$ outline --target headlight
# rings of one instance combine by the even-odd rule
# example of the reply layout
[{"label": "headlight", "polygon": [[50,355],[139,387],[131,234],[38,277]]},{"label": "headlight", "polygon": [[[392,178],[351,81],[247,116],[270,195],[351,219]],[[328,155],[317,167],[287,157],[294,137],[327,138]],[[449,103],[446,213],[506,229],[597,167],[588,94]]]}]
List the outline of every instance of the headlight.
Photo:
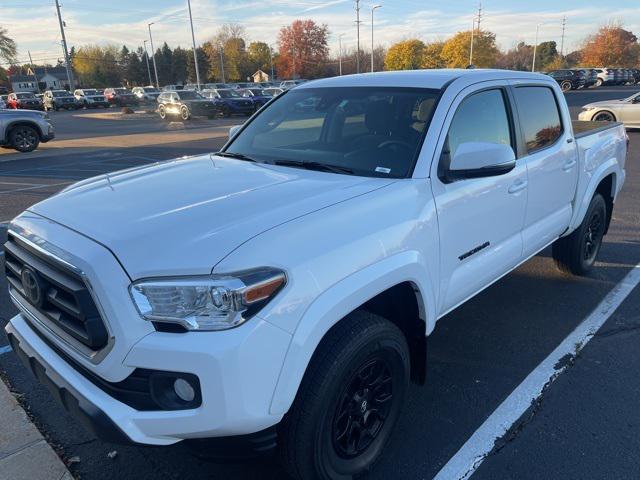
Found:
[{"label": "headlight", "polygon": [[582,107],[582,110],[585,111],[590,111],[596,109],[596,107],[588,106]]},{"label": "headlight", "polygon": [[130,285],[130,294],[142,318],[154,322],[178,324],[188,330],[223,330],[235,327],[243,323],[254,315],[275,296],[286,283],[286,275],[282,270],[265,267],[224,275],[215,275],[203,277],[190,277],[141,280]]}]

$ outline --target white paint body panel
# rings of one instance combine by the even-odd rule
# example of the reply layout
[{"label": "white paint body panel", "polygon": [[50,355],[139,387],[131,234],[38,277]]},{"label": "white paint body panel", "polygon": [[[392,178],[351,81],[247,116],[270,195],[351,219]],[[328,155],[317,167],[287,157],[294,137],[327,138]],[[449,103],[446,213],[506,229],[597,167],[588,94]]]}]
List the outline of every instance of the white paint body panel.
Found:
[{"label": "white paint body panel", "polygon": [[[136,442],[166,445],[187,438],[252,433],[278,423],[293,401],[311,356],[327,331],[350,312],[384,290],[405,281],[412,283],[428,335],[442,315],[512,270],[551,241],[578,226],[597,185],[606,175],[615,174],[614,196],[624,181],[625,132],[619,126],[567,143],[572,134],[570,121],[561,142],[536,156],[518,158],[514,169],[507,174],[444,184],[436,174],[445,133],[457,106],[465,96],[488,86],[506,86],[519,81],[550,86],[560,96],[560,89],[546,76],[518,72],[446,70],[368,74],[308,82],[296,88],[359,86],[406,86],[444,89],[424,141],[412,177],[398,180],[360,177],[257,164],[207,155],[168,162],[87,180],[37,205],[14,221],[14,226],[28,230],[55,247],[69,253],[91,280],[112,332],[113,346],[97,364],[85,360],[61,340],[55,344],[107,381],[123,380],[134,368],[174,370],[197,374],[202,384],[203,406],[195,410],[178,412],[138,412],[108,396],[76,372],[33,333],[22,314],[13,318],[7,327],[22,344],[74,390],[96,404]],[[141,278],[230,272],[260,266],[273,266],[287,271],[288,284],[258,315],[236,329],[220,332],[160,333],[139,317],[126,291],[131,282]],[[460,256],[485,242],[490,245],[461,260]],[[527,187],[508,193],[512,186],[521,182]],[[562,169],[573,159],[576,165],[569,172]],[[562,119],[569,120],[565,102]]]}]

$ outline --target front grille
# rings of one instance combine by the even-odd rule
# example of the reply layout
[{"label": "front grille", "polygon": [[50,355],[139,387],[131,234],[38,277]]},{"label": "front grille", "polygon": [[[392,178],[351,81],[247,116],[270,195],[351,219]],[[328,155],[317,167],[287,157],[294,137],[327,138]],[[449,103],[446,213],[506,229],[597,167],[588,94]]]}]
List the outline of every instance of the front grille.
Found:
[{"label": "front grille", "polygon": [[21,297],[21,302],[38,313],[51,323],[79,342],[93,350],[98,350],[106,346],[108,341],[108,332],[90,292],[81,275],[47,258],[40,252],[10,233],[8,241],[5,245],[5,271],[10,290]]}]

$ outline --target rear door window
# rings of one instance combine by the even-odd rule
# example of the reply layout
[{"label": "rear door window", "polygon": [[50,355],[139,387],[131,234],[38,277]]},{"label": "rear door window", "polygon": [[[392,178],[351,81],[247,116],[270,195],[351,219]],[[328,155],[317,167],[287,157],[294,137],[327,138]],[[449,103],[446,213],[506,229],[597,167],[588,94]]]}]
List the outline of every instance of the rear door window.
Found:
[{"label": "rear door window", "polygon": [[551,88],[540,86],[515,87],[515,95],[522,132],[526,146],[527,153],[530,154],[554,144],[561,137],[563,130],[559,108],[555,95]]}]

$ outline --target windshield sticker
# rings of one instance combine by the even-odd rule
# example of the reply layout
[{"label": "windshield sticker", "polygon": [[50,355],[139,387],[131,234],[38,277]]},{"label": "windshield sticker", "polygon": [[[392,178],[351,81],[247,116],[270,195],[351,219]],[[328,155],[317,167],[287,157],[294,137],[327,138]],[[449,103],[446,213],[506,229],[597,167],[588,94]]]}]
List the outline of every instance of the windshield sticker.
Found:
[{"label": "windshield sticker", "polygon": [[375,168],[375,172],[380,173],[389,174],[391,171],[391,169],[379,166]]}]

